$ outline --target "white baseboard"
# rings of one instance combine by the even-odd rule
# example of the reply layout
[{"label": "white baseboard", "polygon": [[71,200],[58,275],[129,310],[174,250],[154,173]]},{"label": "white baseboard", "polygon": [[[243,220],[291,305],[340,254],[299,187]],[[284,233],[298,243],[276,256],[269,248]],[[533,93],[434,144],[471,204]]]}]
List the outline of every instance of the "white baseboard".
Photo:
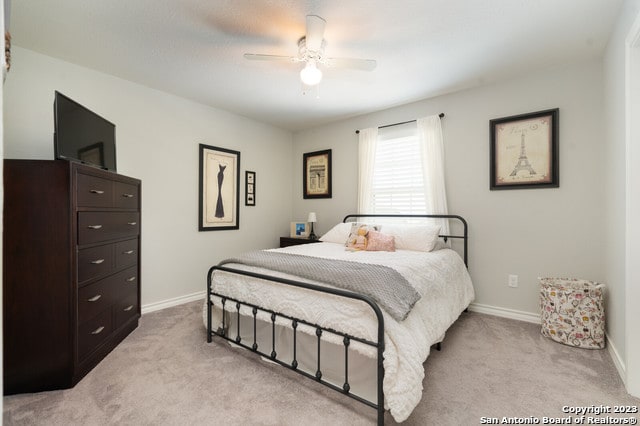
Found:
[{"label": "white baseboard", "polygon": [[617,349],[610,338],[608,334],[605,334],[607,342],[607,349],[620,376],[626,387],[626,367],[625,363],[622,359]]},{"label": "white baseboard", "polygon": [[144,316],[144,314],[156,311],[183,304],[202,299],[204,299],[206,295],[206,291],[203,290],[198,292],[165,300],[163,301],[148,304],[141,306],[141,312]]},{"label": "white baseboard", "polygon": [[538,324],[540,324],[540,314],[536,314],[528,312],[481,304],[473,303],[469,307],[469,311],[491,315]]}]

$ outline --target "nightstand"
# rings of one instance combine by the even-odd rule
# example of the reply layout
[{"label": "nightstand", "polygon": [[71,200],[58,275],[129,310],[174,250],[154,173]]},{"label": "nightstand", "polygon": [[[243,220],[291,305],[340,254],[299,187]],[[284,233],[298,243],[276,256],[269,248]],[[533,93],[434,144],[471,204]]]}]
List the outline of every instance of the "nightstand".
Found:
[{"label": "nightstand", "polygon": [[280,237],[280,246],[281,248],[290,246],[297,245],[312,243],[319,242],[319,240],[312,240],[308,238],[300,238],[284,237]]}]

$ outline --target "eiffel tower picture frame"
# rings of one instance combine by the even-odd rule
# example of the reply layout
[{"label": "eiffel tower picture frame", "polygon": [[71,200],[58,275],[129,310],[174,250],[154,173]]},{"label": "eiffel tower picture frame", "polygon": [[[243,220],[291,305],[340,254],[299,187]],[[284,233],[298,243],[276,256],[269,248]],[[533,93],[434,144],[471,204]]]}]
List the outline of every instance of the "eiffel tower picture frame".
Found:
[{"label": "eiffel tower picture frame", "polygon": [[552,188],[559,187],[559,150],[558,146],[559,108],[535,112],[490,120],[490,190],[537,188]]}]

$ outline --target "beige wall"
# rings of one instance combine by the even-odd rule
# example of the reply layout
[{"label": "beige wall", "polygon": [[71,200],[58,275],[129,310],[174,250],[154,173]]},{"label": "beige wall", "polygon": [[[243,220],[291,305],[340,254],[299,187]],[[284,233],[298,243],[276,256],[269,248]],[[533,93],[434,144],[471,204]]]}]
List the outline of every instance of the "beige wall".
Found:
[{"label": "beige wall", "polygon": [[[118,172],[142,179],[142,306],[148,305],[204,291],[207,269],[225,257],[250,249],[277,246],[279,236],[288,234],[292,202],[290,165],[292,137],[289,132],[220,110],[208,107],[168,94],[14,46],[12,70],[4,86],[4,145],[6,158],[53,159],[53,108],[54,90],[58,90],[116,124]],[[240,231],[198,232],[198,143],[241,151],[241,190]],[[244,169],[257,172],[257,206],[244,207]]]},{"label": "beige wall", "polygon": [[[470,228],[470,270],[477,293],[476,303],[532,315],[538,315],[538,276],[569,276],[601,281],[605,279],[603,261],[604,250],[603,205],[604,196],[602,94],[602,71],[600,62],[577,64],[534,74],[496,84],[398,107],[294,134],[294,217],[304,218],[309,211],[317,212],[319,233],[325,232],[346,214],[355,212],[357,193],[357,129],[393,123],[444,112],[443,126],[446,162],[446,180],[450,213],[460,214],[468,220]],[[489,191],[489,119],[536,111],[556,107],[560,108],[560,187],[556,189],[541,189]],[[302,195],[302,155],[306,152],[329,148],[333,149],[333,199],[303,200]],[[509,288],[506,281],[509,274],[519,274],[519,288]]]}]

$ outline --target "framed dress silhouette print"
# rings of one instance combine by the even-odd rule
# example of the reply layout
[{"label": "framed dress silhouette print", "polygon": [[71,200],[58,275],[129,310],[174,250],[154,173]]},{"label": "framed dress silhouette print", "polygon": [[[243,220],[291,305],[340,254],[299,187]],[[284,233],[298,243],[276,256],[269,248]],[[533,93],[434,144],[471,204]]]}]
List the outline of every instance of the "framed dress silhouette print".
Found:
[{"label": "framed dress silhouette print", "polygon": [[207,145],[199,144],[199,231],[228,230],[239,229],[240,152]]}]

